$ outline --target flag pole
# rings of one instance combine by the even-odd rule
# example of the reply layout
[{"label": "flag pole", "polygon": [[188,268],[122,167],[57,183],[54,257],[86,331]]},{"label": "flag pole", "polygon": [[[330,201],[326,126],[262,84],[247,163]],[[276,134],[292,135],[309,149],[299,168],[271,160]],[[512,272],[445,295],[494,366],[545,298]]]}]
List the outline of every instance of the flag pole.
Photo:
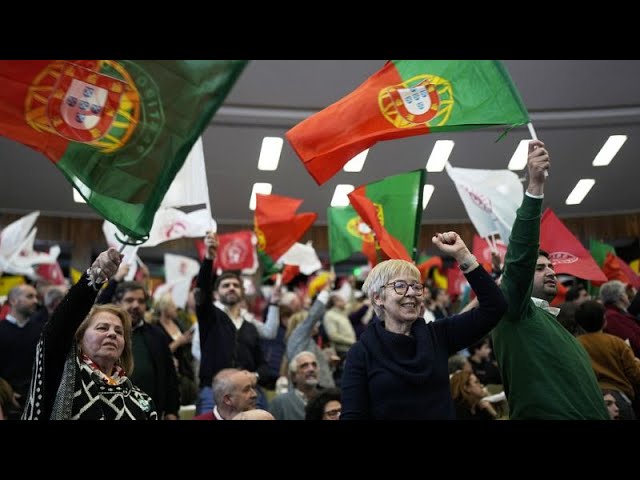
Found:
[{"label": "flag pole", "polygon": [[[531,136],[533,140],[538,140],[535,130],[531,122],[528,122],[527,125],[528,128]],[[544,173],[546,178],[549,174],[547,170],[546,169]]]}]

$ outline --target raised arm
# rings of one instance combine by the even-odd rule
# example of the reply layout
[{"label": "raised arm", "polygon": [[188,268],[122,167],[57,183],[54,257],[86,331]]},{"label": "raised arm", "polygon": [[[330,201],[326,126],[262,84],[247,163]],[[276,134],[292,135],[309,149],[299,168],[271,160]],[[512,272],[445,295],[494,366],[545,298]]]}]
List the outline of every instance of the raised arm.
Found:
[{"label": "raised arm", "polygon": [[324,316],[329,295],[327,291],[323,290],[318,295],[307,316],[292,332],[287,342],[287,356],[290,360],[298,353],[305,350],[312,333],[313,328],[315,324],[321,322]]},{"label": "raised arm", "polygon": [[[75,332],[87,315],[93,305],[100,286],[116,272],[122,257],[120,253],[112,247],[98,256],[88,271],[69,291],[55,310],[49,320],[44,327],[37,349],[25,418],[49,418],[55,397],[60,384],[66,359],[73,345]],[[43,388],[44,392],[38,392],[38,388]]]},{"label": "raised arm", "polygon": [[533,280],[539,249],[541,206],[544,193],[544,186],[546,179],[545,172],[549,169],[550,163],[549,155],[542,142],[538,140],[532,140],[529,145],[528,164],[529,184],[521,206],[517,212],[516,219],[513,226],[505,259],[505,266],[501,283],[501,287],[510,304],[506,319],[510,321],[515,321],[519,320],[530,301]]},{"label": "raised arm", "polygon": [[213,308],[212,295],[212,284],[213,276],[212,269],[218,246],[218,239],[215,232],[207,232],[204,238],[205,247],[206,247],[204,259],[201,263],[200,270],[197,277],[196,286],[199,292],[196,298],[196,313],[198,324],[199,336],[200,344],[203,345],[210,331],[210,323],[213,317],[212,312]]},{"label": "raised arm", "polygon": [[486,335],[498,322],[507,309],[507,305],[504,296],[490,275],[480,265],[457,233],[453,232],[437,233],[431,240],[443,253],[451,255],[455,258],[477,296],[478,308],[448,318],[440,322],[435,322],[434,327],[439,334],[443,336],[450,354],[454,353]]}]

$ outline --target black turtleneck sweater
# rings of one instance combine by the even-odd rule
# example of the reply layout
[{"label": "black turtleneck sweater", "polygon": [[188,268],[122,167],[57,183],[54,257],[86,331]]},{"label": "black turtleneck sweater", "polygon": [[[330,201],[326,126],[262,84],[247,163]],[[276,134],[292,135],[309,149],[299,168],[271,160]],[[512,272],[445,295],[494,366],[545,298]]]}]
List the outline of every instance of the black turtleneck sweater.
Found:
[{"label": "black turtleneck sweater", "polygon": [[342,380],[342,410],[341,419],[389,419],[406,420],[455,419],[455,411],[450,391],[447,357],[483,338],[498,322],[507,309],[507,304],[501,291],[487,272],[480,266],[466,275],[480,302],[480,307],[462,314],[455,315],[427,324],[420,317],[413,323],[410,336],[393,333],[385,329],[383,321],[377,321],[364,331],[359,340],[349,351]]}]

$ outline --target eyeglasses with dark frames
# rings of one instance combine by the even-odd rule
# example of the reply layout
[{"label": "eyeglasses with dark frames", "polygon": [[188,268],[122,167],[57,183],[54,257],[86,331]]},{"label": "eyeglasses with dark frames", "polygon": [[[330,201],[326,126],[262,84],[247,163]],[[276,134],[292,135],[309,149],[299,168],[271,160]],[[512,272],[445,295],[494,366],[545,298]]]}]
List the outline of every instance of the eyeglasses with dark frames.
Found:
[{"label": "eyeglasses with dark frames", "polygon": [[390,282],[384,285],[380,288],[385,288],[389,286],[393,287],[394,291],[399,295],[405,295],[407,292],[409,287],[413,288],[416,295],[423,295],[425,286],[421,283],[417,283],[410,284],[401,280],[397,280],[399,281]]}]

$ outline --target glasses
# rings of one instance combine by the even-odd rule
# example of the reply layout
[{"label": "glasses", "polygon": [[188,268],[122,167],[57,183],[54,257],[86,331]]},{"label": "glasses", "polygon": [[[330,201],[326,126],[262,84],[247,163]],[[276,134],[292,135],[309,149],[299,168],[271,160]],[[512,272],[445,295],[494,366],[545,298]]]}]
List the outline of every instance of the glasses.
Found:
[{"label": "glasses", "polygon": [[331,410],[324,412],[324,415],[328,417],[333,418],[339,417],[341,413],[341,409],[334,409],[336,410]]},{"label": "glasses", "polygon": [[389,287],[387,286],[392,286],[395,291],[399,295],[405,295],[407,292],[409,287],[412,287],[416,295],[422,295],[424,291],[425,286],[423,284],[419,283],[408,284],[407,282],[403,281],[395,281],[384,285],[382,288]]}]

